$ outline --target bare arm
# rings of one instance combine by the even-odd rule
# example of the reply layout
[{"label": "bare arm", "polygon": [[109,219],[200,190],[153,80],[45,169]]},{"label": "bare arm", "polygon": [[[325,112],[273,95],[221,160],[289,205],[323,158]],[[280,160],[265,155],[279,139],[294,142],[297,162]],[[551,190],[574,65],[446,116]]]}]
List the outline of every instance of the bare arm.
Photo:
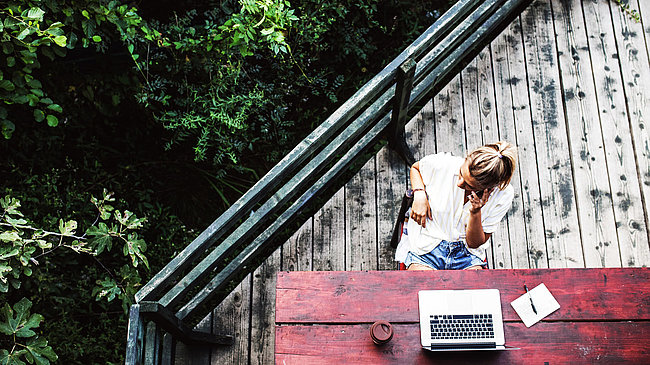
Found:
[{"label": "bare arm", "polygon": [[466,239],[467,245],[471,248],[478,248],[490,238],[491,233],[484,233],[481,221],[481,209],[486,203],[493,189],[490,190],[486,189],[483,193],[481,198],[478,197],[474,191],[468,197],[471,204],[469,220],[466,229]]},{"label": "bare arm", "polygon": [[411,218],[423,227],[426,227],[426,218],[432,219],[431,207],[430,208],[426,193],[422,190],[416,191],[418,189],[424,189],[425,187],[419,168],[419,161],[412,165],[410,172],[411,189],[415,190],[414,195],[413,204],[411,210]]}]

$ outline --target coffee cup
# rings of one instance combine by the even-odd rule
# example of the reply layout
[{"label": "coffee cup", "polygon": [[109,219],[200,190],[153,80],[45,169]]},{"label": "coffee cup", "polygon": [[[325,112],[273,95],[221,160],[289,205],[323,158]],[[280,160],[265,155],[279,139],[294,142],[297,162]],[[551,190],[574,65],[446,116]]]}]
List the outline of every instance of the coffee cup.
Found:
[{"label": "coffee cup", "polygon": [[377,321],[371,326],[370,331],[370,335],[373,342],[377,345],[382,345],[389,342],[393,336],[393,327],[389,322],[385,321]]}]

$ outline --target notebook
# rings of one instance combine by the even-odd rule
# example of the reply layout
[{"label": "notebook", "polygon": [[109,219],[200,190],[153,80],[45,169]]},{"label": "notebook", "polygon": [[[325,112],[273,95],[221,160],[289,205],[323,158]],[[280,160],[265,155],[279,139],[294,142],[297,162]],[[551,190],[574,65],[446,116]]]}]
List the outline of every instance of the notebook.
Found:
[{"label": "notebook", "polygon": [[473,289],[471,290],[427,290],[418,292],[421,340],[422,347],[428,350],[435,351],[499,350],[506,350],[502,316],[500,294],[498,289]]}]

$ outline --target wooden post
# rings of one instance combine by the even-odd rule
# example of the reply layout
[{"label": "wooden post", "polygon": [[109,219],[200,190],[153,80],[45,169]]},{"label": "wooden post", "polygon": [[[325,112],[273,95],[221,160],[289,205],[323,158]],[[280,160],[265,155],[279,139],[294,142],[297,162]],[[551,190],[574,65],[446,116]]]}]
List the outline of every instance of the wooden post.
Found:
[{"label": "wooden post", "polygon": [[144,324],[140,312],[140,308],[139,304],[135,304],[130,307],[127,335],[127,345],[125,361],[125,365],[142,365],[142,354],[144,334]]},{"label": "wooden post", "polygon": [[163,336],[161,358],[160,365],[171,365],[174,363],[175,351],[176,342],[173,337],[170,333],[165,333]]},{"label": "wooden post", "polygon": [[144,353],[144,365],[159,365],[159,359],[161,336],[160,330],[158,326],[153,322],[151,321],[146,324],[146,331]]},{"label": "wooden post", "polygon": [[413,86],[413,79],[417,64],[413,59],[408,58],[399,66],[396,78],[397,78],[391,123],[387,131],[388,134],[389,146],[394,149],[405,162],[409,166],[415,163],[415,159],[412,153],[406,144],[404,127],[407,121],[406,120],[411,93]]}]

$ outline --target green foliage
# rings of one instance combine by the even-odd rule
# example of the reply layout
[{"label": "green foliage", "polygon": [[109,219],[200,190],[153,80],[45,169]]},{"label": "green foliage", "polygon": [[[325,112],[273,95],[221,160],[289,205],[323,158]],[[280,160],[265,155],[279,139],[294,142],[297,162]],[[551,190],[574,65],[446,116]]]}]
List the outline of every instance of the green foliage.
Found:
[{"label": "green foliage", "polygon": [[[0,294],[1,303],[15,303],[26,297],[33,301],[34,310],[46,318],[37,329],[65,364],[94,364],[119,363],[124,355],[126,311],[139,285],[168,262],[291,148],[377,71],[436,18],[431,3],[408,1],[338,1],[308,0],[290,3],[278,0],[199,2],[139,2],[137,10],[118,1],[15,0],[1,5],[0,47],[13,49],[0,62],[0,119],[12,122],[4,129],[11,139],[0,139],[0,173],[3,177],[0,195],[8,208],[0,222],[0,272],[7,291]],[[22,41],[44,41],[34,49],[36,61],[28,74],[21,50],[29,50],[17,41],[21,25],[4,26],[8,7],[21,8],[13,16],[28,17],[32,8],[44,12],[37,28]],[[2,86],[13,87],[15,73],[25,81],[25,96],[35,88],[43,93],[36,105],[6,102],[14,96]],[[63,47],[50,39],[44,32],[58,21],[66,41]],[[91,198],[104,187],[119,193],[119,201],[107,193]],[[0,338],[1,349],[12,345]]]},{"label": "green foliage", "polygon": [[631,9],[629,4],[629,0],[614,0],[623,11],[626,14],[632,19],[636,22],[639,23],[641,22],[640,15],[636,9]]},{"label": "green foliage", "polygon": [[59,117],[63,111],[62,107],[51,98],[36,74],[36,70],[40,69],[44,57],[50,60],[63,57],[67,54],[67,49],[74,49],[80,42],[83,49],[92,45],[99,50],[104,50],[108,47],[111,37],[105,24],[113,24],[124,41],[140,32],[146,37],[153,38],[146,27],[140,27],[142,20],[133,9],[116,1],[94,0],[85,1],[81,4],[52,0],[10,1],[0,9],[0,46],[6,60],[5,64],[0,64],[0,128],[4,138],[9,139],[16,128],[16,121],[21,119],[20,111],[28,109],[36,122],[46,121],[50,127],[56,127],[59,123]]},{"label": "green foliage", "polygon": [[[78,227],[77,221],[58,219],[58,231],[48,231],[38,227],[27,219],[20,210],[21,205],[20,201],[8,195],[0,200],[1,211],[0,218],[0,291],[7,293],[10,288],[19,289],[25,279],[31,276],[39,263],[60,248],[67,248],[75,254],[84,254],[98,257],[105,251],[110,252],[114,241],[122,243],[124,256],[129,257],[131,265],[124,264],[116,275],[103,265],[108,274],[96,281],[97,286],[91,292],[97,301],[104,300],[110,302],[117,298],[121,300],[123,311],[127,312],[141,279],[136,268],[140,262],[148,268],[148,262],[144,254],[146,244],[136,231],[142,227],[145,221],[126,209],[123,213],[114,209],[109,203],[114,201],[113,195],[105,190],[101,200],[92,196],[91,200],[99,212],[94,222],[89,225],[84,235],[78,236],[76,232]],[[44,317],[39,314],[27,315],[32,303],[24,298],[11,309],[7,303],[3,311],[6,318],[6,323],[0,323],[0,332],[13,338],[20,337],[28,338],[25,344],[11,346],[11,350],[2,349],[2,356],[6,361],[19,363],[22,355],[30,363],[49,364],[48,359],[55,360],[56,356],[45,340],[38,337],[32,328],[37,327]]]},{"label": "green foliage", "polygon": [[33,303],[24,297],[12,307],[7,302],[2,309],[2,317],[0,320],[0,333],[9,338],[6,342],[10,344],[11,350],[4,349],[0,349],[0,364],[9,364],[24,365],[25,361],[31,364],[44,365],[50,364],[50,361],[56,361],[58,357],[50,346],[45,338],[38,336],[33,329],[37,328],[44,319],[42,315],[34,313],[30,315],[30,309]]}]

